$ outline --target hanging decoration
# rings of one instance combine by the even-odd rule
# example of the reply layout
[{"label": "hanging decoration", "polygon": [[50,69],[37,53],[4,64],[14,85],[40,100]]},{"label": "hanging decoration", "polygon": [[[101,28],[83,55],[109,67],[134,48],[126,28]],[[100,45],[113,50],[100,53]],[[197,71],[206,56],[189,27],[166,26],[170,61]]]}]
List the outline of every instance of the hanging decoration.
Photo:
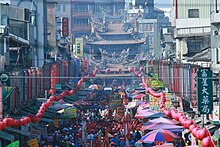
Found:
[{"label": "hanging decoration", "polygon": [[[160,98],[161,99],[160,103],[160,107],[162,111],[166,116],[174,119],[177,121],[179,121],[182,126],[187,129],[191,132],[193,136],[202,141],[202,146],[205,147],[213,147],[215,146],[215,142],[214,141],[211,137],[211,133],[205,128],[202,128],[196,124],[195,123],[193,120],[187,118],[185,114],[181,112],[178,112],[178,110],[173,108],[174,109],[168,110],[169,109],[165,108],[166,96],[164,92],[156,92],[152,89],[148,87],[145,77],[141,75],[136,70],[136,68],[129,68],[129,71],[133,71],[135,75],[142,78],[142,81],[145,88],[146,92],[150,94],[156,98]],[[142,73],[141,69],[140,70]]]},{"label": "hanging decoration", "polygon": [[0,122],[0,130],[4,130],[7,127],[17,127],[24,126],[31,122],[35,122],[33,123],[39,122],[47,109],[47,108],[51,106],[54,101],[58,101],[62,99],[63,98],[68,95],[69,96],[73,95],[81,86],[83,82],[84,82],[86,78],[90,78],[95,76],[98,71],[98,69],[95,69],[93,72],[86,76],[81,78],[78,82],[76,88],[69,91],[68,90],[64,90],[63,92],[58,95],[54,95],[50,96],[48,100],[41,105],[36,115],[29,115],[25,117],[20,119],[6,118],[5,118],[1,121]]},{"label": "hanging decoration", "polygon": [[[131,66],[128,70],[134,73],[134,74],[142,79],[142,82],[145,88],[146,92],[150,94],[156,98],[160,98],[161,99],[160,103],[160,107],[162,111],[166,116],[174,119],[177,121],[179,121],[182,126],[187,129],[191,132],[193,136],[202,141],[202,146],[205,147],[214,147],[215,143],[213,139],[211,138],[211,134],[206,128],[202,128],[195,124],[193,120],[188,119],[184,113],[180,112],[177,111],[179,110],[172,108],[174,109],[169,110],[165,108],[166,96],[164,92],[156,92],[152,89],[148,87],[145,77],[140,74],[142,73],[138,73],[136,67],[132,68]],[[1,121],[0,122],[0,130],[2,130],[6,128],[7,127],[18,127],[26,125],[31,122],[39,122],[43,115],[47,109],[54,101],[58,101],[63,98],[67,95],[71,95],[73,94],[79,89],[86,78],[90,78],[96,76],[96,73],[99,71],[96,67],[93,72],[86,76],[81,78],[78,82],[76,88],[69,91],[68,90],[64,90],[61,94],[57,95],[52,95],[47,101],[42,104],[36,115],[29,115],[21,119],[5,118]],[[109,68],[105,69],[106,74],[110,72]],[[142,72],[141,68],[140,71]]]}]

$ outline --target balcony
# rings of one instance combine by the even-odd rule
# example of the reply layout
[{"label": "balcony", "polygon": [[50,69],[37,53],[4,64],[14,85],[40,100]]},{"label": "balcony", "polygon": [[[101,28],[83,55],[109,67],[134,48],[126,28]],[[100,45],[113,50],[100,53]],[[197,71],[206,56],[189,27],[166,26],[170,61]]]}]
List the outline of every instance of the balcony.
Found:
[{"label": "balcony", "polygon": [[220,13],[212,13],[211,16],[211,21],[210,19],[211,23],[212,24],[216,24],[220,23]]},{"label": "balcony", "polygon": [[174,38],[188,37],[195,36],[204,36],[211,35],[211,30],[210,26],[205,26],[207,27],[197,27],[181,28],[176,28],[174,31]]},{"label": "balcony", "polygon": [[72,28],[72,32],[90,32],[91,30],[91,26],[73,26]]},{"label": "balcony", "polygon": [[72,17],[79,18],[90,18],[89,12],[72,12]]},{"label": "balcony", "polygon": [[72,3],[94,3],[94,0],[82,0],[84,1],[80,0],[72,0]]}]

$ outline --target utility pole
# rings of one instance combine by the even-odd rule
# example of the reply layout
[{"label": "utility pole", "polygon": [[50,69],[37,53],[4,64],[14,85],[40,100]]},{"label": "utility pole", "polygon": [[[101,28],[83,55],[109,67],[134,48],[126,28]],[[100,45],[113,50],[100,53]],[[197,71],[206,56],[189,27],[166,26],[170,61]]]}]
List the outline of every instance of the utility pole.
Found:
[{"label": "utility pole", "polygon": [[[43,0],[43,20],[44,24],[43,22],[44,26],[43,25],[44,29],[43,35],[44,39],[44,54],[46,60],[47,58],[47,51],[45,54],[45,49],[49,50],[48,49],[48,45],[47,36],[47,0]],[[45,64],[45,61],[44,62]]]}]

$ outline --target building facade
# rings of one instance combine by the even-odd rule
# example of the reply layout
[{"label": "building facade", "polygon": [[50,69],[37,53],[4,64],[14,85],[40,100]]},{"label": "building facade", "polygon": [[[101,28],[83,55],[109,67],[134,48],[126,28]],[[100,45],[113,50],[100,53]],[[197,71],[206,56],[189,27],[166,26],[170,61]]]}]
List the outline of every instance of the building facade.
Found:
[{"label": "building facade", "polygon": [[138,32],[142,34],[146,39],[145,45],[142,47],[145,48],[146,53],[149,57],[151,59],[155,58],[156,59],[162,59],[163,55],[163,53],[161,43],[162,29],[168,27],[171,25],[168,18],[169,17],[165,17],[164,11],[161,10],[157,8],[154,8],[154,1],[148,1],[144,0],[146,1],[134,1],[130,4],[128,8],[127,7],[128,20],[136,20],[138,24]]},{"label": "building facade", "polygon": [[0,22],[1,34],[0,40],[1,54],[1,70],[4,71],[9,71],[15,69],[23,68],[26,67],[30,67],[32,64],[32,57],[34,56],[33,52],[35,45],[34,36],[33,36],[35,28],[34,23],[30,18],[31,14],[31,12],[27,9],[7,4],[0,4],[1,9],[0,10],[0,16],[1,24]]},{"label": "building facade", "polygon": [[103,0],[72,0],[71,7],[71,14],[72,18],[71,19],[71,28],[72,26],[71,32],[73,36],[73,40],[75,43],[75,38],[81,37],[84,35],[89,35],[91,31],[91,27],[90,12],[92,12],[95,14],[101,14],[102,10],[104,10],[108,11],[113,15],[117,14],[119,11],[124,9],[124,0],[107,0],[109,1]]},{"label": "building facade", "polygon": [[220,15],[220,2],[215,0],[212,0],[211,7],[211,25],[211,50],[212,58],[211,56],[212,62],[211,60],[212,64],[211,66],[214,73],[219,73],[220,69],[220,43],[219,45],[220,37],[220,29],[219,25],[220,23],[219,19]]},{"label": "building facade", "polygon": [[173,2],[173,11],[174,9],[172,16],[174,16],[173,23],[175,26],[174,36],[176,40],[176,59],[181,61],[184,62],[184,56],[186,57],[190,57],[201,51],[210,47],[210,35],[211,31],[210,24],[210,1],[204,0],[198,1],[180,0],[176,0],[174,1]]}]

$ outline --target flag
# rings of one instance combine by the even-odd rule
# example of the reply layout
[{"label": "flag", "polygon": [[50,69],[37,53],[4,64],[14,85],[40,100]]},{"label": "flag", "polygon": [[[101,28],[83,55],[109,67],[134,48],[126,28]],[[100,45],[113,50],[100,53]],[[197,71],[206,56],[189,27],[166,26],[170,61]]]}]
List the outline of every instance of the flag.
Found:
[{"label": "flag", "polygon": [[13,142],[10,144],[5,147],[19,147],[20,142],[19,141],[18,139],[17,141]]}]

